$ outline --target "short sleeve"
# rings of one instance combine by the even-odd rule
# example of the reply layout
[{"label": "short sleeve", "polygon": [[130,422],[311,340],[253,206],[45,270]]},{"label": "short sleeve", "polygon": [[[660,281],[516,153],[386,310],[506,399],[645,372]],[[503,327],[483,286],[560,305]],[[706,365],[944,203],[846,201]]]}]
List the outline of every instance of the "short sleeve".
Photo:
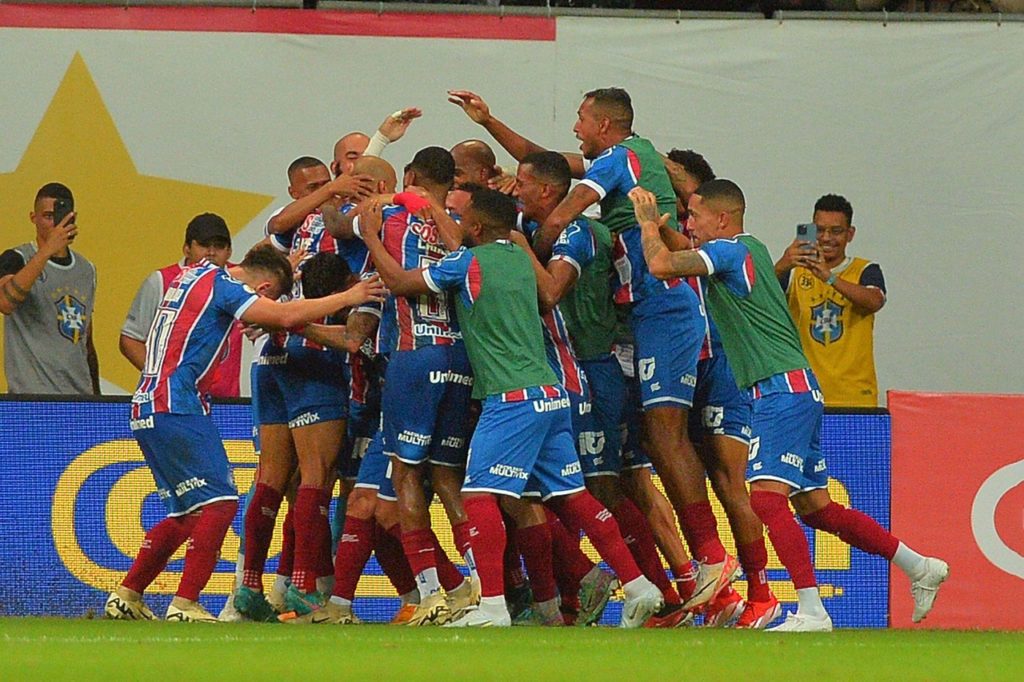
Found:
[{"label": "short sleeve", "polygon": [[121,334],[138,341],[145,341],[147,337],[154,317],[162,299],[162,278],[159,272],[153,272],[146,279],[140,287],[133,300],[127,316],[121,330]]},{"label": "short sleeve", "polygon": [[610,193],[617,191],[625,194],[637,186],[640,175],[640,165],[639,160],[635,153],[625,147],[617,145],[600,154],[587,169],[581,183],[596,191],[602,200]]},{"label": "short sleeve", "polygon": [[423,270],[424,281],[432,291],[440,293],[446,290],[458,289],[466,285],[467,278],[476,260],[472,252],[461,246],[459,249],[449,254],[440,261]]},{"label": "short sleeve", "polygon": [[860,286],[872,287],[880,289],[885,294],[887,293],[884,279],[882,271],[878,264],[872,263],[865,268],[861,274],[859,282]]},{"label": "short sleeve", "polygon": [[25,264],[25,260],[21,254],[13,249],[9,249],[0,254],[0,277],[15,274],[23,268]]},{"label": "short sleeve", "polygon": [[783,273],[778,278],[779,283],[783,291],[788,291],[791,278],[791,270],[788,270]]},{"label": "short sleeve", "polygon": [[226,271],[220,270],[215,275],[216,279],[214,285],[214,304],[220,310],[239,320],[244,313],[259,297],[251,288],[228,275]]},{"label": "short sleeve", "polygon": [[562,232],[552,249],[552,260],[561,260],[567,262],[575,268],[578,274],[594,260],[596,253],[596,245],[592,231],[586,223],[576,220],[569,224]]},{"label": "short sleeve", "polygon": [[737,240],[719,239],[708,242],[701,246],[697,252],[704,260],[708,268],[709,276],[717,277],[735,294],[744,298],[750,295],[755,282],[755,273],[752,255],[747,247]]}]

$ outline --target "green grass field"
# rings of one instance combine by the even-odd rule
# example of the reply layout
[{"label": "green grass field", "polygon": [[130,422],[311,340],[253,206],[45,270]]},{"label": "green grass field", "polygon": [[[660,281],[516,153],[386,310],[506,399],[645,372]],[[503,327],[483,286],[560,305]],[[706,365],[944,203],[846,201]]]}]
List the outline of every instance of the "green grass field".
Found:
[{"label": "green grass field", "polygon": [[800,679],[829,680],[1024,680],[1024,633],[911,631],[841,631],[829,634],[773,635],[760,632],[714,631],[694,629],[630,631],[596,628],[471,630],[413,629],[379,625],[350,627],[237,624],[208,626],[161,623],[130,623],[95,620],[0,618],[0,679],[181,679],[353,679],[367,675],[380,679],[675,680],[692,676],[696,680]]}]

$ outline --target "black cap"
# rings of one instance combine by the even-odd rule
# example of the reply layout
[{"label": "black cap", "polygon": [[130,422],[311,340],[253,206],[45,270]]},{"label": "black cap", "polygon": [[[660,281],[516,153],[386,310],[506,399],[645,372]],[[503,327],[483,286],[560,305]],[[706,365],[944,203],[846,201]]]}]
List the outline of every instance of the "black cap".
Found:
[{"label": "black cap", "polygon": [[185,243],[188,244],[194,241],[206,246],[213,242],[219,241],[229,246],[231,245],[231,235],[223,218],[213,213],[205,213],[198,215],[189,222],[185,235]]}]

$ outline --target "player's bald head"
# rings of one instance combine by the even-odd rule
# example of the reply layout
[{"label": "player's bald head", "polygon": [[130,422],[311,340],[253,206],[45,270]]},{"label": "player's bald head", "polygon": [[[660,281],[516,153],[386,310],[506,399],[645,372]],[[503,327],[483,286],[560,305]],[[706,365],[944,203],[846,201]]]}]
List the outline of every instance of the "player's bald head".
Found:
[{"label": "player's bald head", "polygon": [[370,156],[362,156],[355,161],[352,167],[352,174],[359,174],[371,176],[376,182],[384,183],[385,192],[393,192],[397,184],[397,178],[395,169],[386,161],[378,157]]},{"label": "player's bald head", "polygon": [[456,165],[455,178],[455,185],[459,186],[466,183],[485,184],[487,180],[495,175],[496,158],[492,149],[485,142],[475,139],[469,139],[461,142],[452,147],[450,151]]},{"label": "player's bald head", "polygon": [[701,184],[693,195],[699,196],[702,202],[714,211],[734,212],[742,216],[745,210],[745,196],[737,184],[727,179],[718,178]]},{"label": "player's bald head", "polygon": [[338,140],[334,147],[334,159],[331,170],[336,175],[351,173],[352,164],[364,153],[369,143],[370,138],[362,132],[350,132]]}]

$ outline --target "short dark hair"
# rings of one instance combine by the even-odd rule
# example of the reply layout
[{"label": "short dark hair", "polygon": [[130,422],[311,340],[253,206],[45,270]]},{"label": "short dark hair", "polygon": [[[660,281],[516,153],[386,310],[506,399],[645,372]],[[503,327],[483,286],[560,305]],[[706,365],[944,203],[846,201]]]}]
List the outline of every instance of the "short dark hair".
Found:
[{"label": "short dark hair", "polygon": [[486,189],[486,187],[477,183],[468,182],[470,183],[463,183],[455,187],[453,187],[453,191],[461,191],[466,192],[471,194],[476,191],[482,189]]},{"label": "short dark hair", "polygon": [[607,116],[623,130],[631,132],[634,114],[630,96],[626,90],[616,87],[609,87],[592,90],[585,94],[585,99],[592,99],[594,104],[605,112]]},{"label": "short dark hair", "polygon": [[302,293],[304,298],[321,298],[346,289],[349,285],[352,273],[345,258],[339,254],[331,252],[320,252],[303,263],[300,269],[302,276]]},{"label": "short dark hair", "polygon": [[698,183],[704,183],[715,179],[716,176],[712,168],[702,155],[695,151],[690,149],[685,150],[673,149],[666,155],[670,160],[682,166],[686,172],[693,176],[697,179]]},{"label": "short dark hair", "polygon": [[568,187],[572,179],[571,169],[567,160],[561,153],[550,151],[532,153],[523,158],[520,163],[530,165],[534,174],[546,182],[562,186]]},{"label": "short dark hair", "polygon": [[736,183],[726,179],[718,178],[701,184],[695,193],[701,197],[704,202],[723,200],[729,202],[737,203],[741,209],[745,209],[745,198],[741,189]]},{"label": "short dark hair", "polygon": [[852,225],[853,209],[849,201],[843,196],[836,194],[826,194],[818,199],[814,206],[814,212],[822,211],[829,212],[838,212],[842,213],[846,216],[848,225]]},{"label": "short dark hair", "polygon": [[40,199],[44,198],[61,199],[65,200],[72,206],[74,206],[74,199],[71,190],[64,184],[57,182],[51,182],[42,186],[37,192],[34,203],[38,203]]},{"label": "short dark hair", "polygon": [[274,247],[268,244],[254,246],[245,256],[240,265],[243,269],[261,271],[278,279],[283,292],[290,292],[293,286],[292,266],[286,257]]},{"label": "short dark hair", "polygon": [[511,197],[498,191],[487,188],[481,188],[472,193],[470,206],[476,217],[480,220],[485,232],[491,234],[506,235],[516,226],[517,216],[515,202]]},{"label": "short dark hair", "polygon": [[298,170],[308,168],[319,166],[327,166],[320,159],[310,156],[301,156],[293,161],[287,168],[287,175],[290,182],[292,174]]},{"label": "short dark hair", "polygon": [[442,186],[451,187],[454,181],[455,173],[455,162],[450,152],[446,149],[436,146],[420,149],[406,168],[415,172],[432,182]]}]

